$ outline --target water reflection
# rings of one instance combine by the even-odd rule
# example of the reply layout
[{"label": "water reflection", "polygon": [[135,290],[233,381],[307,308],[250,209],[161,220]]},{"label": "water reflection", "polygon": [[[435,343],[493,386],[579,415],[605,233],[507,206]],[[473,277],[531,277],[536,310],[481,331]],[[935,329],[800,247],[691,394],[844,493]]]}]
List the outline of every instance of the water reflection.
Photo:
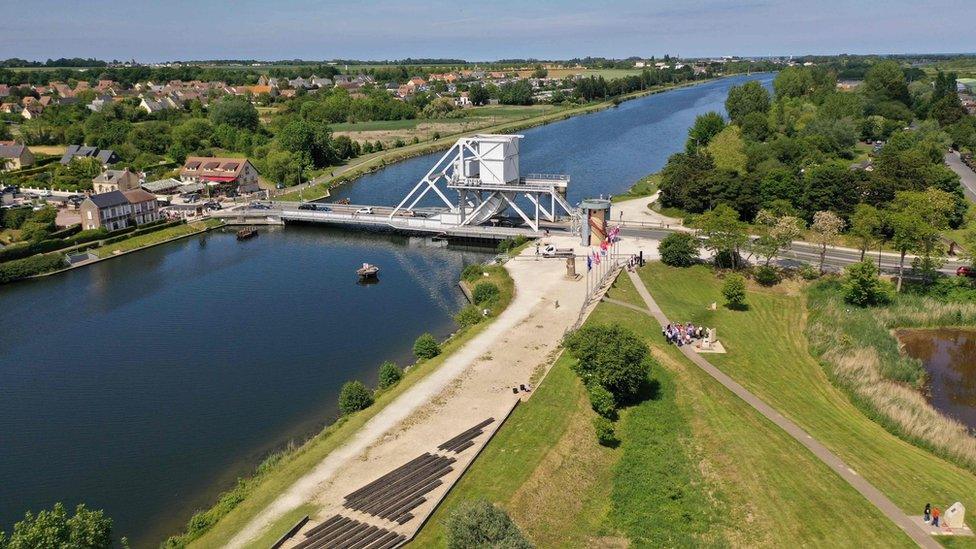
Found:
[{"label": "water reflection", "polygon": [[900,330],[897,335],[908,355],[921,360],[928,374],[927,391],[931,404],[944,413],[962,422],[972,429],[976,429],[976,330],[966,329],[944,328],[920,330]]}]

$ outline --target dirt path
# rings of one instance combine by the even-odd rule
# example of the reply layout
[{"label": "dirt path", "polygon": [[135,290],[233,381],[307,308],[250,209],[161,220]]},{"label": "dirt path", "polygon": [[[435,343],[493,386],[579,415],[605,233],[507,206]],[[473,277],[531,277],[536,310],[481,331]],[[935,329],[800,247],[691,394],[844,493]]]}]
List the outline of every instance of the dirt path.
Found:
[{"label": "dirt path", "polygon": [[644,197],[621,201],[613,203],[611,210],[614,222],[643,223],[650,223],[682,231],[683,223],[681,219],[665,216],[649,208],[648,205],[657,201],[660,191],[649,197]]},{"label": "dirt path", "polygon": [[[688,346],[682,346],[680,351],[700,368],[811,451],[816,456],[860,493],[921,547],[936,549],[941,547],[932,537],[922,530],[889,499],[881,492],[852,469],[836,455],[802,429],[695,352]],[[640,277],[635,272],[627,272],[647,306],[647,313],[653,316],[662,327],[670,322],[650,294]]]}]

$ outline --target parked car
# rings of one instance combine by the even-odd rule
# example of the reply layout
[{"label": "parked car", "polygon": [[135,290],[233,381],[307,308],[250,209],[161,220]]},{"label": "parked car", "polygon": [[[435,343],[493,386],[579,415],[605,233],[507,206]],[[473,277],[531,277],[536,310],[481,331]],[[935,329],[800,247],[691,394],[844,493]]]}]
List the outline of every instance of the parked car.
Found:
[{"label": "parked car", "polygon": [[248,207],[252,209],[263,209],[265,210],[270,209],[272,208],[268,205],[260,202],[251,202]]},{"label": "parked car", "polygon": [[962,277],[967,277],[976,278],[976,268],[964,266],[960,266],[956,271],[956,275]]},{"label": "parked car", "polygon": [[299,211],[300,210],[311,210],[313,211],[318,209],[318,208],[317,204],[313,203],[303,203],[298,206]]},{"label": "parked car", "polygon": [[218,202],[214,201],[210,201],[206,203],[205,202],[204,207],[205,209],[214,210],[220,210],[223,208],[222,207]]},{"label": "parked car", "polygon": [[371,207],[362,207],[364,208],[360,208],[354,212],[358,215],[362,214],[367,215],[372,215],[373,213],[373,208]]},{"label": "parked car", "polygon": [[276,185],[276,189],[281,190],[285,188],[285,185],[282,183],[277,183]]}]

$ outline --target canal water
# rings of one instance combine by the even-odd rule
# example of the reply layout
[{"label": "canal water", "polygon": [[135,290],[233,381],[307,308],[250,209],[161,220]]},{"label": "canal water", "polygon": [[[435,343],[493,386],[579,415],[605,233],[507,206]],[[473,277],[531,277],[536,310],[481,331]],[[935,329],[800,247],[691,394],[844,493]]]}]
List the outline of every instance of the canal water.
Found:
[{"label": "canal water", "polygon": [[899,330],[897,335],[904,348],[905,353],[922,361],[928,375],[927,390],[930,402],[936,409],[976,430],[976,330],[968,329],[942,328],[937,329]]},{"label": "canal water", "polygon": [[[433,246],[427,239],[333,230],[321,227],[291,226],[261,231],[257,238],[238,243],[230,231],[189,238],[51,277],[0,287],[0,528],[8,531],[26,510],[50,507],[55,501],[106,509],[119,534],[128,536],[136,547],[151,547],[182,528],[194,511],[210,506],[217,494],[251,471],[269,453],[293,440],[299,443],[335,418],[338,387],[351,378],[374,384],[377,366],[385,359],[408,363],[413,339],[425,330],[443,338],[455,328],[451,315],[463,304],[456,283],[465,264],[485,259],[487,253]],[[708,110],[721,110],[729,87],[754,78],[769,85],[772,75],[731,78],[624,102],[619,107],[524,131],[521,171],[571,174],[570,200],[622,192],[639,178],[662,167],[669,155],[681,149],[693,117]],[[347,197],[355,203],[395,205],[441,155],[437,154],[404,161],[339,189],[333,199]],[[354,269],[364,260],[382,266],[379,285],[358,286]]]}]

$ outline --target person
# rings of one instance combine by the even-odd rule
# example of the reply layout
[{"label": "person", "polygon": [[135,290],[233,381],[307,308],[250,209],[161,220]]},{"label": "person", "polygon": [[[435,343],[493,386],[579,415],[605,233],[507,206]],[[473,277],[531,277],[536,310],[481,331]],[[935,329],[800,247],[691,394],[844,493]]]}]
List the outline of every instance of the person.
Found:
[{"label": "person", "polygon": [[924,506],[923,518],[925,523],[929,523],[931,519],[931,511],[932,511],[930,503],[926,503],[925,508]]},{"label": "person", "polygon": [[540,254],[540,243],[538,242],[536,242],[535,249],[535,255],[538,257]]},{"label": "person", "polygon": [[941,511],[937,506],[932,509],[932,526],[939,527],[939,523]]}]

